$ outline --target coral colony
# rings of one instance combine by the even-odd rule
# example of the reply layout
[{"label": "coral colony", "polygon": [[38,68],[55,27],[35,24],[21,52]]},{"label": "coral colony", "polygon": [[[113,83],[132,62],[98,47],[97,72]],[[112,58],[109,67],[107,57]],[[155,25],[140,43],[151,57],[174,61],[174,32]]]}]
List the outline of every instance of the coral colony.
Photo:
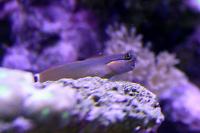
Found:
[{"label": "coral colony", "polygon": [[0,114],[0,132],[6,133],[94,133],[200,133],[200,82],[199,60],[200,52],[199,30],[200,15],[199,0],[170,0],[166,1],[160,0],[151,1],[129,0],[122,1],[116,0],[111,1],[73,0],[0,0]]},{"label": "coral colony", "polygon": [[[155,95],[139,84],[122,81],[110,81],[107,79],[102,79],[98,77],[89,77],[81,78],[76,80],[72,79],[61,79],[57,81],[52,81],[41,83],[35,83],[34,85],[32,73],[14,70],[2,68],[1,70],[1,87],[0,89],[1,93],[0,97],[1,101],[1,107],[0,112],[2,121],[1,126],[1,132],[23,131],[40,132],[56,132],[58,128],[60,133],[68,131],[73,132],[84,132],[88,133],[99,132],[120,132],[136,130],[140,131],[153,129],[160,125],[164,118]],[[11,84],[8,80],[9,76],[13,76]],[[11,119],[8,122],[7,119]],[[50,129],[49,125],[52,125]]]}]

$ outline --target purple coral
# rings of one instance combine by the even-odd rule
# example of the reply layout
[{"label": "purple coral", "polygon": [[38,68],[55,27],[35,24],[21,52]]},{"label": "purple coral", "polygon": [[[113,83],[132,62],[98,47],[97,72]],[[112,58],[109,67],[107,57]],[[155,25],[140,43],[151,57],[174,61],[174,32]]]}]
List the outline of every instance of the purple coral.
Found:
[{"label": "purple coral", "polygon": [[[10,23],[11,35],[13,39],[12,45],[15,46],[11,47],[12,51],[19,51],[18,47],[22,48],[22,54],[15,54],[9,50],[7,52],[3,61],[3,66],[12,68],[16,68],[26,70],[28,69],[32,71],[37,72],[50,67],[54,65],[57,65],[77,60],[86,58],[97,53],[101,48],[97,35],[95,31],[98,30],[98,25],[93,14],[89,11],[81,9],[75,11],[71,9],[76,8],[76,1],[71,0],[71,1],[66,0],[58,1],[45,1],[39,2],[34,0],[30,1],[26,0],[25,1],[5,2],[3,10],[4,14],[1,12],[1,19],[9,18]],[[27,62],[16,66],[18,60],[23,60]],[[8,10],[7,7],[12,6],[14,3],[13,10]],[[28,55],[24,52],[27,51],[29,55]]]},{"label": "purple coral", "polygon": [[[14,47],[7,49],[7,55],[3,60],[3,64],[1,64],[5,67],[16,69],[30,70],[34,68],[33,67],[31,63],[31,57],[34,57],[34,55],[30,55],[29,51],[23,47],[19,47],[21,46],[18,47]],[[15,60],[14,62],[12,61]]]},{"label": "purple coral", "polygon": [[185,0],[184,2],[186,5],[187,6],[192,10],[197,11],[195,12],[200,12],[200,1],[198,0]]},{"label": "purple coral", "polygon": [[166,116],[168,116],[167,119],[167,120],[172,122],[177,125],[179,131],[182,132],[199,132],[200,130],[200,116],[199,118],[200,110],[200,104],[199,106],[200,100],[200,92],[198,88],[194,85],[188,82],[189,83],[187,83],[183,85],[174,87],[175,88],[168,89],[168,91],[163,94],[160,99],[163,104],[163,111]]}]

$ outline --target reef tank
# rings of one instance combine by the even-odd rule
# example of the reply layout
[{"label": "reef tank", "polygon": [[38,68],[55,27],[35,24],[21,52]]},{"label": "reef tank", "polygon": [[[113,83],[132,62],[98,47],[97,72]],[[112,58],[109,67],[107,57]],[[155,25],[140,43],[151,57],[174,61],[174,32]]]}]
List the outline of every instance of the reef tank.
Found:
[{"label": "reef tank", "polygon": [[200,133],[200,11],[200,2],[197,0],[152,0],[150,1],[132,0],[14,0],[0,0],[0,122],[0,133]]}]

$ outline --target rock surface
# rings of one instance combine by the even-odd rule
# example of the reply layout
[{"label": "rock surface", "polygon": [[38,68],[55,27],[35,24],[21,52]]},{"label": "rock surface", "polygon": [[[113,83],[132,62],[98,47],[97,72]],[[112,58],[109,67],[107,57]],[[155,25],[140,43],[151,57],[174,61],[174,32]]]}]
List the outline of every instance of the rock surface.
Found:
[{"label": "rock surface", "polygon": [[164,117],[161,112],[156,96],[139,84],[122,81],[111,81],[97,77],[87,77],[76,80],[70,79],[62,79],[58,81],[41,83],[34,83],[31,73],[1,68],[0,71],[0,100],[0,132],[29,132],[33,133],[54,132],[64,132],[68,131],[71,133],[83,132],[81,133],[109,133],[113,132],[117,133],[126,132],[130,132],[149,131],[155,129],[163,121]]}]

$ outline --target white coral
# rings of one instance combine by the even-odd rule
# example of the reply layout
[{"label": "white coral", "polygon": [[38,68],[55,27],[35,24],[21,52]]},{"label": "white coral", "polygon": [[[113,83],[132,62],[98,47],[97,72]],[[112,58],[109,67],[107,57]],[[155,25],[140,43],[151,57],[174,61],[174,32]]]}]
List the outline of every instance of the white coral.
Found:
[{"label": "white coral", "polygon": [[142,42],[142,38],[141,35],[136,35],[136,31],[133,27],[129,32],[127,29],[124,25],[121,25],[120,28],[113,27],[109,27],[107,31],[107,32],[111,39],[106,42],[106,46],[105,53],[107,54],[120,53],[124,53],[129,51],[132,50],[136,53],[137,57],[137,61],[135,69],[132,71],[122,75],[114,77],[114,79],[120,79],[138,82],[144,85],[152,91],[158,94],[163,91],[167,89],[175,86],[181,84],[187,80],[186,76],[179,70],[174,65],[178,63],[178,61],[173,54],[169,54],[168,52],[163,52],[156,56],[148,47],[144,47]]}]

